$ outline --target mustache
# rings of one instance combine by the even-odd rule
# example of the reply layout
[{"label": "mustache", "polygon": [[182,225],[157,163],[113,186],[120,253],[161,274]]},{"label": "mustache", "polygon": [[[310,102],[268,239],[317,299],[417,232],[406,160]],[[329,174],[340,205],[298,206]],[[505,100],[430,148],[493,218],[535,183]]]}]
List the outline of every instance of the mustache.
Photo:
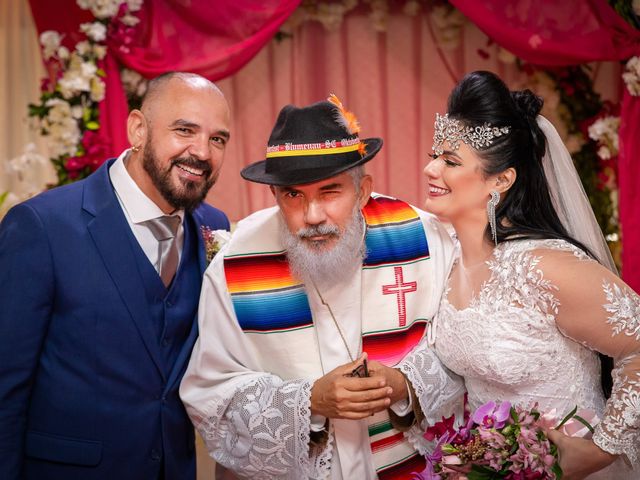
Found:
[{"label": "mustache", "polygon": [[316,225],[302,228],[296,232],[296,236],[301,239],[303,239],[323,235],[328,235],[339,236],[340,232],[339,228],[335,225],[325,224]]},{"label": "mustache", "polygon": [[181,164],[187,167],[192,167],[201,170],[207,174],[207,175],[211,173],[212,169],[209,163],[205,161],[197,159],[198,158],[191,156],[186,157],[179,157],[175,159],[171,162],[172,166],[179,164]]}]

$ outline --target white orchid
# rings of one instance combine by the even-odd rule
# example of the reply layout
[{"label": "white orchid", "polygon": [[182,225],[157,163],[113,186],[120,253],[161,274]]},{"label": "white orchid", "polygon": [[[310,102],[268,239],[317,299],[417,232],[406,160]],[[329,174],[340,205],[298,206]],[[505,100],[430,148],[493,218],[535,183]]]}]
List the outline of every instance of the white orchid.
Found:
[{"label": "white orchid", "polygon": [[120,21],[124,24],[130,27],[132,27],[136,25],[140,22],[139,18],[129,13],[127,13],[120,18]]},{"label": "white orchid", "polygon": [[70,57],[70,53],[67,47],[63,46],[58,47],[57,56],[62,60],[66,60]]},{"label": "white orchid", "polygon": [[80,30],[88,36],[89,38],[95,42],[102,42],[106,39],[107,29],[103,23],[99,22],[91,22],[87,23],[82,23],[80,26]]},{"label": "white orchid", "polygon": [[603,160],[607,160],[614,156],[617,156],[619,151],[619,137],[620,117],[606,116],[599,119],[590,126],[588,130],[589,136],[592,140],[596,141],[600,146],[597,152],[598,156]]},{"label": "white orchid", "polygon": [[59,81],[58,85],[60,92],[65,99],[70,99],[82,92],[90,92],[90,77],[83,75],[81,70],[77,69],[67,70]]},{"label": "white orchid", "polygon": [[42,33],[39,39],[41,44],[43,48],[43,56],[46,61],[56,54],[61,45],[61,38],[62,38],[58,32],[49,30]]},{"label": "white orchid", "polygon": [[107,51],[107,47],[104,45],[99,45],[97,44],[93,46],[93,52],[96,58],[99,60],[103,59],[106,55]]},{"label": "white orchid", "polygon": [[147,80],[141,75],[136,71],[124,68],[120,73],[123,86],[127,95],[134,95],[140,97],[142,97],[146,91],[147,87]]},{"label": "white orchid", "polygon": [[85,10],[90,10],[95,17],[99,19],[105,19],[113,17],[117,14],[121,4],[124,3],[124,0],[76,0],[79,7]]},{"label": "white orchid", "polygon": [[611,152],[609,148],[607,146],[603,145],[598,149],[597,154],[601,159],[606,160],[610,159],[611,157]]},{"label": "white orchid", "polygon": [[640,96],[640,57],[634,56],[626,64],[624,73],[622,75],[624,81],[630,94],[634,96]]},{"label": "white orchid", "polygon": [[99,102],[103,100],[105,95],[105,84],[99,77],[93,77],[90,82],[90,99],[96,102]]}]

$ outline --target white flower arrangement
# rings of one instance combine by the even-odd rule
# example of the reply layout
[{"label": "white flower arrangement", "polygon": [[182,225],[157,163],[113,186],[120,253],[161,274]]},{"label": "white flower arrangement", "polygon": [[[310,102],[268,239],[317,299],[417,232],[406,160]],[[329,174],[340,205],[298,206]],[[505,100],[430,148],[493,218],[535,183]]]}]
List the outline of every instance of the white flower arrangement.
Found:
[{"label": "white flower arrangement", "polygon": [[630,94],[634,96],[640,96],[640,56],[634,56],[626,63],[625,70],[622,76],[625,83]]},{"label": "white flower arrangement", "polygon": [[462,33],[462,29],[466,21],[466,17],[458,10],[450,4],[443,4],[435,6],[430,13],[433,26],[434,35],[437,43],[443,50],[454,50],[459,46]]},{"label": "white flower arrangement", "polygon": [[56,31],[45,31],[39,36],[44,58],[52,75],[44,82],[39,103],[30,105],[29,115],[37,118],[41,133],[48,137],[53,163],[57,170],[60,185],[88,175],[98,164],[94,158],[88,158],[87,151],[91,149],[94,136],[86,137],[86,131],[95,132],[100,128],[98,104],[105,98],[105,73],[100,67],[100,63],[106,55],[107,51],[106,41],[113,22],[122,22],[128,25],[135,25],[138,19],[132,16],[132,12],[139,10],[143,0],[77,0],[77,4],[83,9],[92,11],[96,21],[81,24],[79,30],[86,35],[86,39],[76,43],[72,50],[62,44],[63,37]]},{"label": "white flower arrangement", "polygon": [[604,160],[607,160],[618,155],[619,149],[619,137],[618,133],[620,125],[620,117],[606,116],[594,122],[588,129],[588,133],[590,138],[598,143],[599,147],[597,153],[600,158]]},{"label": "white flower arrangement", "polygon": [[148,82],[142,75],[135,71],[127,68],[123,68],[120,73],[122,83],[124,88],[127,95],[134,95],[138,97],[143,97],[146,92]]},{"label": "white flower arrangement", "polygon": [[11,159],[4,164],[4,175],[7,180],[12,190],[4,192],[0,196],[0,218],[2,218],[11,207],[43,191],[55,178],[55,173],[51,164],[46,157],[37,153],[35,145],[31,143],[24,148],[23,154]]}]

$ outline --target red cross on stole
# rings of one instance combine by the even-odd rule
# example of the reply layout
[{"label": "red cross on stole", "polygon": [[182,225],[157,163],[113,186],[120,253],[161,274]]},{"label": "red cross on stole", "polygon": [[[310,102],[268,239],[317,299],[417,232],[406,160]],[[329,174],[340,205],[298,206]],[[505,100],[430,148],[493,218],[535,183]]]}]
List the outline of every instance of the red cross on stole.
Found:
[{"label": "red cross on stole", "polygon": [[417,291],[417,283],[416,281],[404,283],[402,266],[394,266],[395,284],[387,285],[382,285],[382,293],[385,295],[395,294],[398,308],[399,324],[401,327],[406,325],[406,303],[405,294]]}]

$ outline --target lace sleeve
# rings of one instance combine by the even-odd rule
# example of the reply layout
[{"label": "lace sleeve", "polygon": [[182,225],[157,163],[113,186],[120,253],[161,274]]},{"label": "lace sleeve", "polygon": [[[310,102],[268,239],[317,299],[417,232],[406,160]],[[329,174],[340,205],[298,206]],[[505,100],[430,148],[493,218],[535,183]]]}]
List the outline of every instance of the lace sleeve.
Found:
[{"label": "lace sleeve", "polygon": [[417,450],[424,455],[431,445],[422,437],[428,426],[433,425],[444,417],[449,417],[453,414],[458,418],[462,418],[463,412],[463,397],[465,390],[462,379],[444,367],[437,357],[433,349],[429,347],[426,336],[417,347],[408,355],[397,366],[405,375],[416,394],[424,419],[420,424],[413,427],[404,433]]},{"label": "lace sleeve", "polygon": [[260,479],[284,478],[288,479],[311,478],[322,478],[328,469],[328,451],[316,451],[311,459],[309,453],[310,412],[310,396],[311,382],[302,380],[284,381],[272,375],[260,375],[236,388],[233,394],[210,399],[205,406],[206,411],[197,411],[189,406],[189,414],[215,460],[241,477]]},{"label": "lace sleeve", "polygon": [[242,478],[264,479],[281,478],[286,479],[325,478],[329,470],[331,439],[325,444],[309,446],[311,417],[310,412],[310,390],[313,382],[309,379],[283,379],[261,369],[259,360],[253,355],[255,348],[248,340],[238,325],[228,292],[221,258],[217,255],[205,273],[199,309],[199,326],[200,336],[194,347],[191,358],[180,387],[180,395],[192,422],[203,438],[210,454],[218,463]]},{"label": "lace sleeve", "polygon": [[593,440],[601,449],[613,454],[625,454],[636,469],[640,464],[640,298],[616,276],[597,263],[566,252],[555,251],[543,253],[540,265],[545,275],[557,288],[558,307],[556,321],[559,329],[567,336],[587,347],[612,357],[615,362],[613,377],[614,383],[611,397],[608,401],[602,421],[596,427]]}]

